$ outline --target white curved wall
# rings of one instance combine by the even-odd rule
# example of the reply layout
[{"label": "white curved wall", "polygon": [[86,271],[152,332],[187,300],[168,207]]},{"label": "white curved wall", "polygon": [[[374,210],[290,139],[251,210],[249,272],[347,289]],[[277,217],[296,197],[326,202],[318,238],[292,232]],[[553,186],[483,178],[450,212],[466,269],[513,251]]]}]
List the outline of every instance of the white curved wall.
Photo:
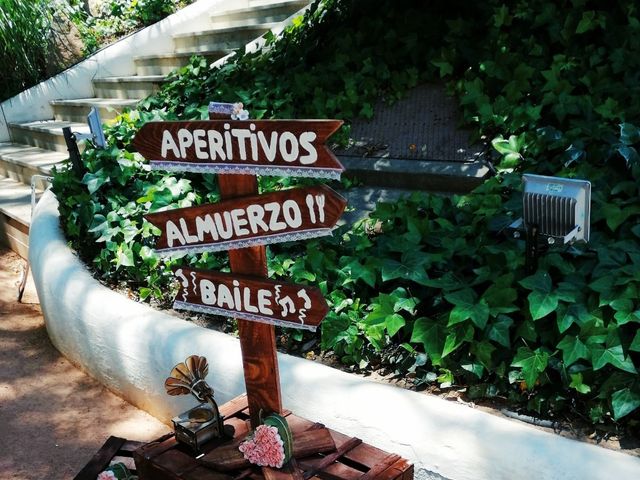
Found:
[{"label": "white curved wall", "polygon": [[[368,381],[306,360],[278,354],[284,407],[304,416],[411,460],[416,465],[416,479],[445,478],[456,480],[506,479],[531,480],[557,479],[571,480],[640,478],[640,459],[567,439],[438,398]],[[170,397],[164,393],[163,383],[171,368],[191,354],[205,355],[211,364],[209,381],[215,389],[217,399],[221,404],[244,391],[239,342],[226,335],[201,328],[131,301],[101,286],[68,248],[59,228],[57,200],[47,191],[36,208],[31,228],[29,259],[49,334],[54,345],[68,358],[124,398],[166,422],[174,415],[192,406],[194,401],[186,397]]]}]

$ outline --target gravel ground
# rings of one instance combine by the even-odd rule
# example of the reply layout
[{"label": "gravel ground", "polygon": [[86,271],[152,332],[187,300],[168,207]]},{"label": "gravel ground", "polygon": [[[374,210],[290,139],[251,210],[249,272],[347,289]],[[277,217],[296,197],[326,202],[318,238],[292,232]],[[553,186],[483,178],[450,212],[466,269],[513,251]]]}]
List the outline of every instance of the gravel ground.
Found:
[{"label": "gravel ground", "polygon": [[105,388],[98,382],[74,366],[55,349],[48,337],[33,285],[28,285],[22,303],[16,302],[17,286],[24,260],[6,249],[0,249],[0,478],[4,480],[71,479],[87,462],[111,434],[133,440],[149,441],[169,431],[167,426],[145,412],[134,407]]}]

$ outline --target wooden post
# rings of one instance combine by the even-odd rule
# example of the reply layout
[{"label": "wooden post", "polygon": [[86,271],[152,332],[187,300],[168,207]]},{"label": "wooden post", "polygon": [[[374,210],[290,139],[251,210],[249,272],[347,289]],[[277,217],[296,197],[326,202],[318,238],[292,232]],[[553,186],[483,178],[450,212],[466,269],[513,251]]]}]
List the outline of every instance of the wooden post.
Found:
[{"label": "wooden post", "polygon": [[[271,325],[247,321],[238,319],[238,324],[247,396],[252,428],[256,428],[260,423],[259,418],[261,409],[266,414],[273,412],[282,413],[282,408],[275,334],[275,327]],[[228,252],[232,272],[260,277],[267,277],[266,246],[256,246],[247,248],[232,250]],[[255,175],[218,174],[218,183],[222,199],[225,200],[258,194],[257,179]],[[220,118],[210,114],[210,119]]]}]

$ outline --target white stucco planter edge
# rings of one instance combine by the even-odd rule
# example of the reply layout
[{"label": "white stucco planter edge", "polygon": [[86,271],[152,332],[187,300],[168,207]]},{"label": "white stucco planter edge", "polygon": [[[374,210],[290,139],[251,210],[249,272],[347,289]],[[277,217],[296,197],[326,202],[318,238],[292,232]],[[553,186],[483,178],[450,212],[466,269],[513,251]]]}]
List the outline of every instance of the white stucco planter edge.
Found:
[{"label": "white stucco planter edge", "polygon": [[[572,480],[624,478],[640,478],[640,459],[595,446],[566,439],[528,426],[438,398],[372,382],[307,360],[278,354],[284,408],[392,452],[397,453],[415,463],[417,479],[444,478],[456,480],[503,479],[535,480],[552,479]],[[184,397],[170,397],[164,393],[163,382],[172,366],[192,354],[206,355],[211,365],[208,381],[215,387],[217,400],[222,403],[242,393],[244,389],[239,343],[232,337],[200,327],[137,303],[104,287],[91,276],[86,267],[68,247],[60,229],[56,197],[48,190],[35,209],[30,235],[29,258],[48,333],[53,343],[66,357],[126,400],[166,422],[174,415],[194,405],[194,400]]]}]

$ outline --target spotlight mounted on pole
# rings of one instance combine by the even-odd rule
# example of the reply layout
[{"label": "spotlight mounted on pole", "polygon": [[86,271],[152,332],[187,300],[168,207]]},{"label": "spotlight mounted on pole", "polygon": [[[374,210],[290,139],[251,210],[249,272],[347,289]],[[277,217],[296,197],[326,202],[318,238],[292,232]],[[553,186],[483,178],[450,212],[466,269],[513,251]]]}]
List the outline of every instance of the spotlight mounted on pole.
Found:
[{"label": "spotlight mounted on pole", "polygon": [[106,147],[106,142],[99,113],[95,107],[92,107],[87,117],[90,133],[71,132],[71,127],[64,127],[62,130],[74,171],[81,178],[85,172],[81,162],[80,155],[77,142],[81,140],[91,140],[96,147],[102,149]]},{"label": "spotlight mounted on pole", "polygon": [[551,246],[559,246],[571,244],[577,241],[588,242],[590,233],[590,216],[591,186],[590,181],[528,174],[524,174],[523,179],[524,186],[523,199],[523,217],[512,223],[509,228],[514,238],[521,238],[524,234],[526,242],[526,268],[529,274],[536,269],[539,256]]}]

